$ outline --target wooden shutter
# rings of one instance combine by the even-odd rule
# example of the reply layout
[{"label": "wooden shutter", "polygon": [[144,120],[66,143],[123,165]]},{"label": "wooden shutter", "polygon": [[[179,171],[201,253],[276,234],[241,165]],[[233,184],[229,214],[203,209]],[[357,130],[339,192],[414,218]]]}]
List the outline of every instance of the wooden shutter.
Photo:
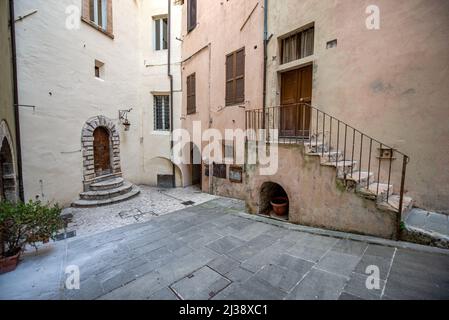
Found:
[{"label": "wooden shutter", "polygon": [[230,105],[234,104],[234,56],[233,54],[226,56],[226,105]]},{"label": "wooden shutter", "polygon": [[243,103],[245,99],[245,50],[244,48],[230,54],[226,58],[226,106],[233,105],[239,103]]},{"label": "wooden shutter", "polygon": [[187,113],[188,115],[196,113],[196,74],[193,74],[187,77]]},{"label": "wooden shutter", "polygon": [[189,32],[193,30],[196,26],[197,22],[197,1],[195,0],[188,0],[188,30]]}]

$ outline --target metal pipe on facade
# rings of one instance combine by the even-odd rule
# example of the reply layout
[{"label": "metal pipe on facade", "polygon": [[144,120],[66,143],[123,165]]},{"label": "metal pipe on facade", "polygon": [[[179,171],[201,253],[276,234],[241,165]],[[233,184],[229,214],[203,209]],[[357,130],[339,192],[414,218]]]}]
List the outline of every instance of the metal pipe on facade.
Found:
[{"label": "metal pipe on facade", "polygon": [[263,109],[263,129],[265,129],[265,111],[266,107],[267,85],[267,62],[268,56],[267,58],[268,50],[267,48],[268,44],[268,0],[264,0],[264,34],[263,38],[264,44],[264,57],[263,78],[263,105],[262,103]]},{"label": "metal pipe on facade", "polygon": [[11,31],[12,62],[13,72],[13,83],[14,91],[13,96],[14,100],[13,109],[14,107],[15,129],[15,133],[16,137],[15,141],[16,145],[17,169],[17,173],[19,189],[19,198],[21,201],[25,201],[24,192],[23,179],[22,160],[21,135],[19,113],[18,83],[17,68],[16,38],[15,26],[14,0],[9,0],[9,8]]},{"label": "metal pipe on facade", "polygon": [[[171,0],[167,0],[168,6],[168,30],[167,34],[168,40],[167,38],[168,48],[167,67],[168,75],[170,83],[170,97],[169,101],[170,107],[170,133],[171,131],[170,140],[170,153],[172,153],[174,144],[173,140],[174,124],[174,120],[173,95],[174,97],[173,90],[173,76],[171,72],[171,30],[172,32],[171,23],[171,16],[172,18],[171,9]],[[176,186],[176,168],[173,162],[174,159],[172,159],[172,184],[174,189]]]}]

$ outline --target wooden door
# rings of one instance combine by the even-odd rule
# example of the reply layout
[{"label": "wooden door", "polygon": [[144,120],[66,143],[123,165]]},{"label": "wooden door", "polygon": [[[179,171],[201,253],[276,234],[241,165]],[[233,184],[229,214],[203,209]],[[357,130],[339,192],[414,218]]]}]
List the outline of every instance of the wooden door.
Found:
[{"label": "wooden door", "polygon": [[202,166],[198,161],[200,158],[200,154],[198,148],[193,144],[191,144],[191,152],[190,157],[192,168],[192,185],[201,185],[202,179]]},{"label": "wooden door", "polygon": [[310,133],[311,113],[310,105],[312,100],[312,94],[313,66],[311,65],[306,67],[286,72],[281,75],[281,98],[280,121],[280,137],[308,137]]},{"label": "wooden door", "polygon": [[95,172],[96,176],[99,176],[111,173],[110,148],[110,141],[109,132],[105,128],[99,127],[94,132],[94,162]]}]

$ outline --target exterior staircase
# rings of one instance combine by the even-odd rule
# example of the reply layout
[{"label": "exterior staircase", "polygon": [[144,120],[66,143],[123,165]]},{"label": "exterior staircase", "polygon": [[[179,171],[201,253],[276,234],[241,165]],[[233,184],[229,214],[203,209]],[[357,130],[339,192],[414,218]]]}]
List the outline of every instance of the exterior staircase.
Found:
[{"label": "exterior staircase", "polygon": [[[246,111],[246,128],[250,133],[249,140],[263,138],[268,144],[296,144],[303,145],[305,157],[317,157],[321,166],[334,167],[338,185],[347,191],[374,202],[376,207],[381,211],[393,213],[396,219],[395,227],[396,227],[395,237],[399,239],[405,224],[404,219],[409,211],[413,208],[413,198],[406,196],[405,179],[409,157],[398,150],[383,143],[342,121],[306,103],[269,107],[263,109]],[[291,136],[283,136],[295,133]]]},{"label": "exterior staircase", "polygon": [[[388,184],[388,181],[377,180],[380,175],[376,176],[374,172],[368,171],[362,167],[360,162],[356,160],[347,160],[343,151],[336,151],[334,147],[330,146],[326,141],[325,134],[319,132],[318,135],[312,135],[310,139],[304,143],[306,156],[319,157],[321,165],[335,168],[337,177],[348,191],[354,191],[357,195],[370,200],[375,201],[378,209],[386,211],[390,211],[399,214],[401,194],[393,192],[395,189],[393,184]],[[413,199],[404,195],[402,200],[401,217],[404,217],[413,207]]]},{"label": "exterior staircase", "polygon": [[140,189],[136,186],[124,180],[121,176],[113,175],[107,175],[95,179],[91,185],[89,186],[87,191],[80,193],[80,199],[76,201],[72,204],[72,207],[85,208],[103,206],[126,201],[135,197],[140,194]]}]

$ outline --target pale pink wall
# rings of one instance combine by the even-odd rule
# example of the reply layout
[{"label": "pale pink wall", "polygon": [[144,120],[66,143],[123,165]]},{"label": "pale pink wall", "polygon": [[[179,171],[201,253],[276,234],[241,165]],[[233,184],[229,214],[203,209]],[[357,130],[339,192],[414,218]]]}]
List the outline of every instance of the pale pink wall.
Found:
[{"label": "pale pink wall", "polygon": [[246,195],[247,208],[253,213],[259,213],[260,197],[260,191],[263,184],[267,182],[272,182],[280,185],[288,195],[289,201],[289,222],[314,227],[374,236],[391,239],[395,236],[397,228],[397,214],[390,211],[383,211],[378,209],[374,201],[363,198],[352,191],[346,191],[342,185],[337,186],[336,172],[334,167],[322,166],[318,157],[304,155],[304,146],[291,144],[279,145],[279,168],[276,174],[272,176],[259,175],[260,166],[248,166],[248,174],[251,179],[248,180],[248,191]]},{"label": "pale pink wall", "polygon": [[[378,0],[374,1],[346,0],[292,0],[276,1],[270,0],[269,5],[269,34],[273,34],[268,50],[268,92],[267,101],[269,105],[279,104],[279,73],[283,67],[279,65],[278,37],[310,23],[315,22],[315,52],[313,56],[291,64],[292,68],[303,63],[314,62],[313,105],[410,156],[406,186],[417,205],[425,208],[449,212],[449,81],[449,2],[445,0]],[[376,4],[380,9],[380,30],[368,30],[364,24],[368,16],[365,12],[366,6]],[[326,50],[326,42],[338,38],[338,47]]]},{"label": "pale pink wall", "polygon": [[[187,116],[186,95],[183,95],[183,127],[191,131],[193,121],[197,120],[201,121],[203,130],[210,127],[218,129],[224,133],[224,129],[245,129],[245,108],[262,108],[263,72],[263,9],[261,1],[253,0],[245,1],[198,1],[197,27],[187,34],[187,22],[186,18],[187,6],[186,2],[183,9],[183,39],[182,54],[184,62],[182,66],[183,89],[185,93],[187,76],[196,72],[196,88],[197,114]],[[245,103],[225,108],[225,61],[226,55],[245,46]],[[217,193],[230,196],[243,197],[244,184],[234,184],[220,178],[214,186]],[[203,190],[208,191],[208,178],[203,180]],[[242,27],[247,19],[246,26]]]}]

